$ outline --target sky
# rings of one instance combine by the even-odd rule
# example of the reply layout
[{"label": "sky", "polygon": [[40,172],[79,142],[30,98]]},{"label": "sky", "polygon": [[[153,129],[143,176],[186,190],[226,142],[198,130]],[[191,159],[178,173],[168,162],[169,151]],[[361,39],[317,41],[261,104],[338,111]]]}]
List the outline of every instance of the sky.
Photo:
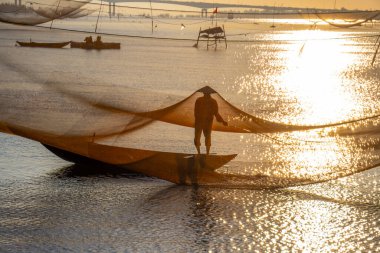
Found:
[{"label": "sky", "polygon": [[[299,7],[322,8],[334,8],[334,6],[339,9],[343,7],[349,9],[380,9],[380,0],[272,0],[275,5],[281,5],[293,7],[294,6]],[[246,0],[243,2],[259,2],[269,4],[271,1],[255,0]]]},{"label": "sky", "polygon": [[[193,2],[208,2],[236,4],[259,5],[293,7],[312,8],[316,8],[333,9],[334,7],[338,9],[343,8],[349,9],[372,10],[380,10],[380,0],[232,0],[210,0],[206,1],[198,0],[186,0]],[[182,0],[180,1],[186,1]]]}]

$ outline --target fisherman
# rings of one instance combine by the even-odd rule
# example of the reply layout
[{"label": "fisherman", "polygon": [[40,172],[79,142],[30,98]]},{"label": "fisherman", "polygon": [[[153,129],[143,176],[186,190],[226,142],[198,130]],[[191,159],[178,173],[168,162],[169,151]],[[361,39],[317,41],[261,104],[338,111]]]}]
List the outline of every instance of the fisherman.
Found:
[{"label": "fisherman", "polygon": [[200,150],[201,142],[200,142],[202,131],[205,138],[205,142],[206,150],[207,154],[209,154],[211,145],[211,134],[214,115],[218,122],[221,122],[225,126],[229,125],[221,116],[218,112],[218,105],[215,99],[211,98],[211,94],[216,92],[208,86],[198,91],[204,93],[203,97],[198,98],[195,103],[194,113],[195,119],[195,132],[194,143],[196,147],[198,154],[200,154]]},{"label": "fisherman", "polygon": [[96,46],[100,46],[102,44],[101,37],[102,36],[97,36],[95,43]]},{"label": "fisherman", "polygon": [[91,45],[90,44],[92,45],[93,41],[92,36],[88,36],[90,37],[85,37],[84,41],[85,41],[87,45]]}]

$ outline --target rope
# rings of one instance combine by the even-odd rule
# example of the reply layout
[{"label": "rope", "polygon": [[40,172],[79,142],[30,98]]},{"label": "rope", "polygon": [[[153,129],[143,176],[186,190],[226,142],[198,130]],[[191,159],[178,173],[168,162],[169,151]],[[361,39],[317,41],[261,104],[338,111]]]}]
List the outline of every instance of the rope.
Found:
[{"label": "rope", "polygon": [[[294,145],[296,141],[297,142],[300,142],[313,144],[317,144],[328,143],[332,141],[326,141],[308,140],[304,140],[296,138],[289,138],[289,137],[285,139],[285,141],[278,138],[272,137],[267,134],[259,133],[257,133],[257,134],[269,139],[273,140],[279,143],[286,145]],[[287,142],[287,140],[294,141],[292,142]]]},{"label": "rope", "polygon": [[205,20],[189,23],[184,22],[178,23],[166,22],[159,19],[155,19],[156,22],[159,23],[170,25],[177,26],[181,26],[182,24],[186,26],[189,26],[197,24],[209,22],[209,20]]},{"label": "rope", "polygon": [[0,10],[0,13],[8,14],[13,13],[23,12],[27,9],[28,9],[27,7],[23,8],[25,7],[18,7],[20,8],[10,11],[6,11]]},{"label": "rope", "polygon": [[96,23],[95,29],[95,33],[97,33],[98,23],[100,15],[102,8],[102,6],[103,0],[101,0],[101,5],[100,3],[99,11]]},{"label": "rope", "polygon": [[[250,11],[252,12],[246,11],[248,12],[237,12],[229,11],[225,12],[218,9],[218,14],[222,14],[227,15],[227,14],[238,15],[244,15],[242,16],[251,15],[266,16],[270,15],[271,16],[275,15],[282,16],[288,16],[309,14],[311,13],[306,12],[302,12],[298,10],[296,10],[292,12],[258,12]],[[373,11],[339,11],[333,10],[335,11],[326,11],[319,13],[322,14],[355,14],[366,13],[375,12]],[[177,9],[154,8],[152,8],[153,11],[179,12],[182,13],[202,13],[202,11],[183,10]],[[129,9],[146,10],[150,11],[151,9],[150,7],[139,7],[124,5],[115,5],[115,7]],[[89,5],[100,5],[97,3],[92,3],[87,1],[83,1],[75,0],[72,2],[76,2]],[[211,7],[210,5],[210,8],[205,8],[209,10],[214,10],[215,6]],[[252,6],[247,6],[247,8],[252,8]],[[39,4],[41,3],[36,2]],[[309,10],[308,8],[307,11]]]},{"label": "rope", "polygon": [[52,20],[51,21],[50,29],[51,29],[55,18],[56,18],[57,13],[61,0],[59,0],[56,8],[54,12],[54,15]]},{"label": "rope", "polygon": [[[183,38],[166,37],[150,36],[135,35],[125,34],[120,34],[101,32],[97,32],[97,34],[105,35],[109,36],[126,37],[132,38],[149,39],[179,41],[189,41],[193,42],[198,40],[197,39]],[[256,40],[228,40],[228,42],[241,43],[263,43],[284,42],[304,42],[304,39],[293,39],[283,40],[279,39],[271,40],[260,39]],[[380,36],[380,34],[375,34],[371,35],[351,36],[340,37],[322,38],[316,38],[308,39],[308,41],[325,41],[332,40],[353,39],[368,38],[372,38]],[[53,27],[52,29],[58,30],[75,32],[84,33],[91,33],[91,31],[80,30],[76,30],[67,28],[59,28]],[[40,25],[34,25],[37,27],[45,29],[47,27]],[[233,37],[237,34],[232,34]],[[244,35],[245,33],[241,34]],[[202,41],[204,40],[199,40]]]},{"label": "rope", "polygon": [[[218,14],[229,15],[227,14],[247,16],[251,15],[264,16],[294,16],[294,15],[298,16],[314,14],[316,15],[321,14],[331,14],[335,15],[340,14],[355,14],[368,13],[372,13],[375,11],[326,11],[317,13],[317,12],[310,13],[308,8],[305,13],[303,8],[302,11],[296,10],[292,12],[232,12],[228,11],[226,12],[218,10]],[[200,14],[203,12],[200,10],[191,10],[169,9],[161,8],[139,7],[123,5],[116,5],[115,3],[115,7],[122,9],[142,10],[151,11],[149,10],[156,11],[174,12],[181,13],[185,13]],[[83,5],[95,6],[102,5],[98,3],[93,3],[88,0],[74,0],[73,3],[79,3]],[[57,5],[53,4],[42,3],[38,1],[28,1],[28,3],[39,5],[53,7]],[[378,12],[375,17],[380,14],[380,12]],[[207,9],[215,9],[211,7]]]},{"label": "rope", "polygon": [[361,21],[350,24],[336,24],[325,19],[321,17],[320,17],[319,13],[315,12],[314,14],[320,19],[329,24],[330,25],[340,28],[350,28],[356,26],[358,26],[364,23],[368,22],[368,21],[373,19],[380,15],[380,12],[376,12],[375,14]]},{"label": "rope", "polygon": [[378,45],[374,54],[371,64],[373,66],[374,63],[378,52],[380,47],[380,40],[379,42],[380,38],[380,34],[377,40],[378,41],[379,41]]}]

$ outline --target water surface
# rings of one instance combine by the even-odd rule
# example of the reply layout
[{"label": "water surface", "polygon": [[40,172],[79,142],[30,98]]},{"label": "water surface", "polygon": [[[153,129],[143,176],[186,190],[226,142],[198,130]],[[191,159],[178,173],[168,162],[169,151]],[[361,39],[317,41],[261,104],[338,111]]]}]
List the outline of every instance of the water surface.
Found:
[{"label": "water surface", "polygon": [[[378,183],[380,175],[378,167],[351,176],[323,183],[277,190],[263,190],[177,186],[161,180],[126,172],[76,166],[57,158],[38,143],[20,137],[0,134],[0,251],[11,252],[135,252],[158,251],[170,252],[269,251],[380,251],[380,192]],[[230,102],[247,112],[269,120],[302,124],[319,124],[368,116],[378,113],[379,64],[370,65],[374,42],[372,37],[350,38],[357,36],[374,34],[374,30],[365,28],[349,30],[323,29],[313,31],[291,28],[279,31],[265,30],[253,36],[265,40],[257,43],[230,43],[227,50],[194,49],[190,41],[163,41],[104,36],[104,40],[122,42],[121,51],[90,51],[75,49],[35,49],[14,47],[15,40],[83,40],[84,34],[80,33],[1,24],[0,34],[1,75],[0,91],[1,121],[20,122],[31,127],[49,127],[55,124],[60,132],[71,131],[94,123],[92,111],[57,92],[57,87],[95,99],[139,110],[155,109],[173,104],[203,86],[210,85]],[[245,134],[213,133],[213,153],[238,153],[237,158],[221,170],[246,175],[254,175],[310,177],[357,170],[375,165],[379,160],[377,131],[348,137],[332,134],[336,129],[318,131],[264,136]],[[104,140],[106,144],[173,152],[194,152],[192,129],[157,122],[132,134]],[[363,122],[362,127],[376,127],[377,122]],[[166,31],[170,36],[176,33],[175,29]]]}]

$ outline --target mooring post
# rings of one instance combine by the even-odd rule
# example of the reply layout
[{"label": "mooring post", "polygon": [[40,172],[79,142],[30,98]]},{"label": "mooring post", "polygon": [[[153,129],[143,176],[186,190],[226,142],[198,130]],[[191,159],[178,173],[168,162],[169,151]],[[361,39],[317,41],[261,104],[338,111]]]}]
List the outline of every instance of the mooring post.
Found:
[{"label": "mooring post", "polygon": [[225,28],[223,24],[223,30],[225,43],[225,47],[227,50],[227,41],[226,37]]},{"label": "mooring post", "polygon": [[198,36],[197,40],[196,47],[198,47],[199,40],[201,32],[201,28],[200,27]]},{"label": "mooring post", "polygon": [[109,16],[111,19],[111,0],[109,2]]}]

